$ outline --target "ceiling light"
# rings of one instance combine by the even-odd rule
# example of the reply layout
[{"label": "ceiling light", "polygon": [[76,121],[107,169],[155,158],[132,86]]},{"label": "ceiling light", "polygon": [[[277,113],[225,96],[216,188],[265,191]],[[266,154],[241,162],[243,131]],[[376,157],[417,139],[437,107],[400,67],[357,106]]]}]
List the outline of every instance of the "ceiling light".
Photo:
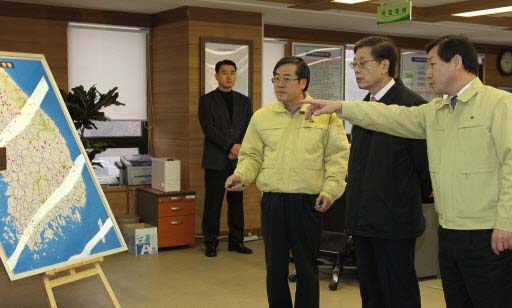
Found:
[{"label": "ceiling light", "polygon": [[508,7],[495,8],[468,12],[453,14],[451,15],[455,16],[466,17],[470,17],[495,14],[510,12],[512,11],[512,6],[508,6]]},{"label": "ceiling light", "polygon": [[341,3],[348,4],[352,4],[364,2],[371,1],[369,0],[332,0],[331,2]]}]

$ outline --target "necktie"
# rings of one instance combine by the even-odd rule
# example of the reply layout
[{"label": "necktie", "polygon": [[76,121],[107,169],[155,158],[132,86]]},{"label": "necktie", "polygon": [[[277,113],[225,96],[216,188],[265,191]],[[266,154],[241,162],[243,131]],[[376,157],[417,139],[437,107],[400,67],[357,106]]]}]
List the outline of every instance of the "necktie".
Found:
[{"label": "necktie", "polygon": [[377,100],[375,96],[373,95],[371,95],[370,100],[370,101],[377,102]]},{"label": "necktie", "polygon": [[454,96],[450,99],[450,103],[453,109],[455,109],[456,104],[457,100],[457,96]]}]

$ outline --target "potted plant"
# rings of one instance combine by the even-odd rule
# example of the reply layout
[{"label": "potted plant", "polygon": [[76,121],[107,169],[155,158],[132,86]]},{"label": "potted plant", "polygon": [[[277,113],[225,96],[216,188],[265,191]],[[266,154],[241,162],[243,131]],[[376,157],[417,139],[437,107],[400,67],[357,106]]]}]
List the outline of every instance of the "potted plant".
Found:
[{"label": "potted plant", "polygon": [[[60,92],[72,119],[75,127],[78,132],[82,143],[87,153],[89,160],[92,162],[96,154],[105,151],[109,144],[104,142],[97,142],[84,138],[85,129],[98,129],[93,121],[111,121],[101,110],[106,107],[113,105],[119,106],[124,104],[117,100],[119,95],[117,86],[113,88],[106,93],[101,93],[97,90],[95,85],[91,86],[87,92],[82,85],[73,88],[68,92],[60,88]],[[92,164],[102,166],[98,163]]]}]

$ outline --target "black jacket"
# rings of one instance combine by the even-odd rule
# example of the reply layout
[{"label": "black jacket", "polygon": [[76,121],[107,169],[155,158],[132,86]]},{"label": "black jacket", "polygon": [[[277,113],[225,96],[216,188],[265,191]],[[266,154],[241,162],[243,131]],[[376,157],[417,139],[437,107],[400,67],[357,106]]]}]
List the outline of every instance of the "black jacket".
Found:
[{"label": "black jacket", "polygon": [[[353,126],[351,147],[349,161],[346,193],[347,217],[347,229],[350,234],[361,236],[389,239],[400,239],[415,238],[423,233],[425,226],[425,220],[422,213],[422,200],[428,197],[432,190],[429,173],[425,140],[416,140],[397,137],[359,127]],[[399,79],[381,99],[381,103],[408,106],[420,105],[426,102],[423,98],[403,85]],[[369,95],[364,99],[369,101]]]},{"label": "black jacket", "polygon": [[252,107],[248,97],[233,90],[233,118],[231,122],[228,109],[219,88],[200,97],[198,112],[199,121],[205,137],[203,147],[202,167],[206,169],[221,170],[230,170],[236,166],[236,161],[230,161],[228,155],[233,144],[241,144],[243,139],[252,114]]}]

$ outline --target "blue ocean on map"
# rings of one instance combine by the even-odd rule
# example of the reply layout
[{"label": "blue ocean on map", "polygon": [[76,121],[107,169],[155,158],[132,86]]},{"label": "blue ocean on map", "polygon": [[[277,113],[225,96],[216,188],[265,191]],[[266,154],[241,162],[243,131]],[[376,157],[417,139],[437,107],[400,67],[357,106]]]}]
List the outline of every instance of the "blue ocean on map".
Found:
[{"label": "blue ocean on map", "polygon": [[[99,220],[103,225],[109,217],[92,178],[88,168],[84,167],[82,176],[86,189],[86,207],[76,208],[81,217],[81,221],[77,223],[66,217],[66,225],[59,227],[63,235],[57,234],[57,240],[50,240],[41,251],[33,252],[27,247],[23,250],[16,267],[12,271],[17,274],[66,262],[71,256],[81,253],[85,246],[99,230]],[[74,161],[81,153],[64,114],[53,90],[51,82],[48,78],[40,61],[36,60],[1,59],[0,61],[8,61],[14,63],[15,69],[4,69],[27,95],[31,95],[43,76],[50,88],[42,103],[41,108],[52,120],[59,129],[61,134],[65,140],[71,156],[69,160]],[[96,254],[123,247],[122,246],[113,227],[105,236],[104,241],[99,241],[90,254]],[[4,177],[0,173],[0,233],[7,227],[3,218],[8,217],[6,192],[8,184],[4,181]],[[17,241],[14,245],[2,237],[0,241],[8,259],[15,249]]]}]

